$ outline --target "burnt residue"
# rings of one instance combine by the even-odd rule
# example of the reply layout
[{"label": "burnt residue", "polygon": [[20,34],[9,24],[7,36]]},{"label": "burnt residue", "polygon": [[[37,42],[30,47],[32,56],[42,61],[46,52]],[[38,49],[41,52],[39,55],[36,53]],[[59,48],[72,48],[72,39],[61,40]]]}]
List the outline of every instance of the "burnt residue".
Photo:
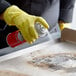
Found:
[{"label": "burnt residue", "polygon": [[[55,54],[55,55],[41,56],[41,57],[36,57],[36,58],[33,58],[33,60],[31,62],[33,65],[41,68],[47,68],[48,70],[50,69],[54,71],[57,71],[57,70],[64,70],[65,72],[70,73],[70,72],[76,72],[76,67],[72,66],[72,64],[69,64],[70,59],[71,61],[75,61],[76,62],[76,58],[75,55],[72,54]],[[74,65],[74,62],[73,62]],[[68,63],[67,63],[68,62]],[[67,64],[67,65],[66,65]],[[69,64],[69,65],[68,64]]]},{"label": "burnt residue", "polygon": [[48,70],[49,68],[54,70],[55,71],[60,70],[64,70],[66,68],[59,65],[55,65],[53,66],[49,66]]}]

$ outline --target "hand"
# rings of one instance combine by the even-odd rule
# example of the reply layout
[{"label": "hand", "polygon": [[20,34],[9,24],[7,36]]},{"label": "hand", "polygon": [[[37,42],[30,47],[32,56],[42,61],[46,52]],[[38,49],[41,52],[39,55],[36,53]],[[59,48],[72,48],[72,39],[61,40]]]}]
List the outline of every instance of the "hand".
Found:
[{"label": "hand", "polygon": [[38,37],[38,33],[36,31],[35,27],[34,27],[36,22],[38,22],[46,28],[48,29],[49,26],[48,25],[46,21],[41,17],[30,15],[27,13],[18,8],[18,7],[14,5],[6,9],[6,11],[4,13],[4,18],[5,22],[9,25],[15,25],[20,31],[23,37],[27,42],[31,43],[35,41]]},{"label": "hand", "polygon": [[64,28],[70,28],[71,23],[66,23],[62,21],[59,21],[59,26],[62,31]]}]

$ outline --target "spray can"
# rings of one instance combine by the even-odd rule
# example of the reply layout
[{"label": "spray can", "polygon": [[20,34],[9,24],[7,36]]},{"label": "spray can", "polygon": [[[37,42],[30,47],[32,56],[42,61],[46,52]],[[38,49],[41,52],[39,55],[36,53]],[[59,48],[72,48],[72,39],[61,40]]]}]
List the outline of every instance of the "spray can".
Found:
[{"label": "spray can", "polygon": [[[23,43],[27,42],[28,41],[24,40],[19,30],[16,31],[11,33],[10,32],[7,36],[7,40],[6,40],[8,45],[12,47],[15,47]],[[46,36],[47,32],[46,33],[47,28],[46,30],[43,26],[42,27],[40,23],[36,23],[35,26],[35,28],[39,36],[39,37],[43,37]]]}]

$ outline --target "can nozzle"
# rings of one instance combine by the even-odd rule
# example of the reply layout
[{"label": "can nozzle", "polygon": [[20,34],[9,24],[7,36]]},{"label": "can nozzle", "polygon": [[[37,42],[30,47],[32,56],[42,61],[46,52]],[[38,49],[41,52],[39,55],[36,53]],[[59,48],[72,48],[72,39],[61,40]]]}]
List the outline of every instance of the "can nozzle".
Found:
[{"label": "can nozzle", "polygon": [[47,35],[47,29],[41,24],[37,22],[35,25],[35,28],[39,36],[39,37],[43,37]]}]

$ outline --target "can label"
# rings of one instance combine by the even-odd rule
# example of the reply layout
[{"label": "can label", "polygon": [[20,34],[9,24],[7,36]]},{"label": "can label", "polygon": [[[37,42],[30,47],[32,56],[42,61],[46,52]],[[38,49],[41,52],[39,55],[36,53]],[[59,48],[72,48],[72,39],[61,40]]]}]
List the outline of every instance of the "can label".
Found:
[{"label": "can label", "polygon": [[6,39],[8,40],[6,40],[8,45],[12,47],[15,47],[25,42],[26,42],[23,38],[19,31],[19,30],[16,31],[8,34]]}]

